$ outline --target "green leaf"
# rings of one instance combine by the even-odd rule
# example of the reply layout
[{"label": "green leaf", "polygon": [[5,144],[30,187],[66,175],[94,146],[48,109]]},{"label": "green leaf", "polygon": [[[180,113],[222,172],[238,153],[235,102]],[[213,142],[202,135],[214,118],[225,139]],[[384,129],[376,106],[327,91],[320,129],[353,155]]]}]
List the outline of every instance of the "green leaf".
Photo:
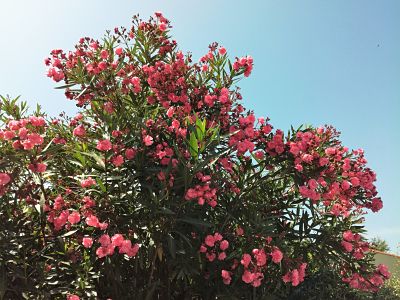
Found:
[{"label": "green leaf", "polygon": [[190,146],[189,150],[191,155],[193,158],[197,158],[198,156],[198,142],[196,136],[194,132],[191,132],[190,135],[189,146]]},{"label": "green leaf", "polygon": [[168,234],[167,237],[168,250],[172,258],[175,259],[176,257],[176,242],[172,235],[170,234]]},{"label": "green leaf", "polygon": [[101,182],[100,178],[97,178],[96,181],[100,188],[102,192],[106,192],[106,188],[102,181]]},{"label": "green leaf", "polygon": [[163,207],[161,207],[156,213],[168,215],[176,215],[174,214],[176,213],[171,210],[167,208]]},{"label": "green leaf", "polygon": [[193,225],[208,227],[212,227],[212,224],[209,223],[202,220],[192,218],[188,217],[184,217],[186,218],[179,218],[175,221],[180,222],[182,222]]},{"label": "green leaf", "polygon": [[103,169],[105,169],[105,164],[102,158],[97,154],[93,152],[88,152],[90,153],[84,152],[79,151],[79,153],[84,154],[82,155],[88,156],[94,158],[95,162],[96,160],[97,165]]},{"label": "green leaf", "polygon": [[60,236],[63,237],[67,237],[72,235],[78,231],[78,229],[74,230],[72,230]]},{"label": "green leaf", "polygon": [[196,132],[197,138],[199,142],[202,142],[204,138],[206,125],[206,120],[205,118],[202,122],[198,117],[196,120]]},{"label": "green leaf", "polygon": [[69,83],[71,84],[67,84],[62,86],[55,87],[55,89],[65,89],[73,86],[77,84],[75,83]]}]

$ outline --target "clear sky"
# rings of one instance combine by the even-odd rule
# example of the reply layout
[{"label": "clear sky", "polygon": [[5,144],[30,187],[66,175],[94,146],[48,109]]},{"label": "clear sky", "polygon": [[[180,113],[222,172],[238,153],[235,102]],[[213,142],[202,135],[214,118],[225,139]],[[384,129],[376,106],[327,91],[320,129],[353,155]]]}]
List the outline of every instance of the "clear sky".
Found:
[{"label": "clear sky", "polygon": [[121,25],[129,26],[131,15],[138,13],[145,18],[160,9],[174,23],[172,33],[183,51],[190,51],[198,58],[207,51],[207,45],[216,40],[226,47],[231,56],[253,55],[255,63],[254,71],[251,76],[240,83],[247,107],[255,110],[257,116],[268,116],[276,128],[288,129],[291,124],[298,126],[303,123],[316,125],[331,124],[341,130],[343,143],[351,148],[364,148],[370,166],[378,173],[377,185],[384,202],[384,208],[380,213],[367,215],[367,227],[370,236],[379,236],[387,240],[394,252],[400,240],[400,197],[398,191],[400,182],[400,1],[337,0],[333,1],[285,1],[191,0],[124,1],[86,0],[50,1],[2,0],[0,4],[0,94],[20,95],[32,105],[39,102],[48,113],[54,115],[63,110],[70,113],[75,111],[73,103],[65,101],[62,91],[53,89],[54,83],[46,77],[43,60],[53,48],[71,49],[81,36],[100,38],[105,31]]}]

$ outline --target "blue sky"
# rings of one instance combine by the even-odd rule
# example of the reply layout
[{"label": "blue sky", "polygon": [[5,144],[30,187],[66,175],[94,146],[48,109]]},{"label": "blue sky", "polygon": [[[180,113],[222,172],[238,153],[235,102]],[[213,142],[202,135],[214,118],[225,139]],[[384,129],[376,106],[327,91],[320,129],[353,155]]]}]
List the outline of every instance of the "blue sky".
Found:
[{"label": "blue sky", "polygon": [[0,52],[0,94],[20,95],[32,105],[39,102],[47,112],[54,115],[63,110],[70,113],[75,110],[73,103],[65,101],[61,91],[53,89],[55,84],[46,77],[43,60],[53,48],[71,49],[80,36],[100,38],[105,31],[121,25],[128,26],[132,15],[139,12],[144,19],[159,9],[174,23],[172,33],[183,51],[190,51],[198,58],[207,51],[207,45],[216,40],[226,47],[231,56],[253,55],[256,66],[250,78],[240,82],[246,106],[255,110],[257,116],[268,116],[276,128],[288,129],[291,124],[296,126],[304,123],[316,125],[331,124],[341,130],[343,143],[351,148],[364,148],[370,166],[378,173],[377,185],[384,202],[384,208],[380,213],[367,215],[367,226],[370,236],[379,236],[387,240],[394,252],[400,240],[400,199],[397,189],[400,183],[400,1],[341,1],[214,1],[171,1],[108,1],[102,0],[37,1],[15,0],[0,2]]}]

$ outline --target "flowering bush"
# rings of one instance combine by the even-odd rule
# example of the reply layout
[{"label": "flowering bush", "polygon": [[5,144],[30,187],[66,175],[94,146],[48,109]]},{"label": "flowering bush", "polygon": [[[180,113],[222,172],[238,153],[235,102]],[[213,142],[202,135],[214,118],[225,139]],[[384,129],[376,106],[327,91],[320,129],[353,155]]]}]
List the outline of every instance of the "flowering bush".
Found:
[{"label": "flowering bush", "polygon": [[240,103],[242,98],[239,89],[233,86],[242,76],[249,77],[254,65],[250,55],[229,61],[225,48],[214,43],[198,63],[193,63],[191,55],[184,55],[169,36],[170,23],[161,13],[145,23],[135,15],[131,29],[117,28],[101,41],[83,37],[72,51],[53,50],[45,62],[48,67],[48,76],[57,82],[64,81],[65,96],[79,106],[79,113],[71,118],[62,114],[57,118],[49,118],[39,110],[28,116],[25,102],[18,104],[16,99],[2,98],[1,106],[0,155],[0,265],[2,272],[0,291],[4,299],[216,299],[248,299],[270,294],[287,296],[308,277],[325,268],[332,270],[353,288],[371,292],[377,291],[389,274],[385,266],[373,267],[369,246],[362,234],[363,215],[368,209],[377,212],[383,206],[374,186],[375,174],[367,167],[362,149],[351,151],[340,144],[338,131],[329,126],[317,128],[303,127],[289,131],[274,130],[267,118],[257,118]]}]

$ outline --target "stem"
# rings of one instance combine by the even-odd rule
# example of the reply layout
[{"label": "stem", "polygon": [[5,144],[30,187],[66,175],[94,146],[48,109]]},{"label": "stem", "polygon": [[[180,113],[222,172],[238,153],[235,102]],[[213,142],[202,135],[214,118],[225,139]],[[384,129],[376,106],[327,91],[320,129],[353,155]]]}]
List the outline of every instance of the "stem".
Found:
[{"label": "stem", "polygon": [[[44,215],[43,207],[44,206],[40,205],[41,223],[41,230],[43,241],[43,247],[47,246],[46,245],[45,227],[46,225]],[[48,201],[45,188],[44,189],[44,185],[43,180],[41,176],[39,176],[40,182],[40,188],[42,192],[44,198],[46,202]]]},{"label": "stem", "polygon": [[152,279],[155,268],[155,264],[157,256],[158,250],[158,246],[156,246],[154,255],[152,261],[150,275],[148,281],[148,285],[150,286]]}]

